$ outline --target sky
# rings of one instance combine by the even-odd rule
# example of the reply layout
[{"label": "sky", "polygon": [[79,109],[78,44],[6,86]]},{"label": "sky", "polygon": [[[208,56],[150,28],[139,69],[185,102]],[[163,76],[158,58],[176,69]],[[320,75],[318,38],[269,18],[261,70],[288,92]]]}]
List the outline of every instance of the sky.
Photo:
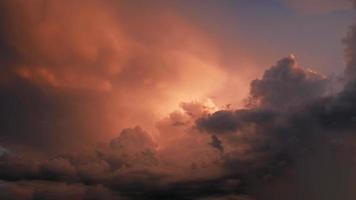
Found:
[{"label": "sky", "polygon": [[356,95],[356,57],[355,0],[249,0],[222,1],[206,0],[137,1],[119,0],[5,0],[0,3],[0,199],[20,200],[55,199],[92,200],[111,199],[254,200],[354,200],[356,196],[354,189],[356,173],[355,103]]},{"label": "sky", "polygon": [[[343,46],[339,39],[344,37],[347,32],[347,28],[352,24],[354,15],[351,3],[347,4],[347,1],[337,1],[340,7],[336,6],[334,1],[325,1],[321,1],[326,8],[313,8],[308,7],[309,4],[317,4],[319,1],[261,1],[257,0],[247,1],[224,1],[220,2],[212,1],[187,1],[180,1],[177,3],[180,10],[187,14],[187,17],[199,26],[204,27],[208,33],[216,36],[223,45],[227,46],[236,51],[240,48],[242,52],[237,52],[237,54],[248,54],[245,56],[265,55],[262,61],[257,61],[256,65],[262,66],[266,63],[270,63],[277,59],[285,52],[290,52],[300,56],[303,64],[317,68],[328,74],[341,72],[342,70],[335,66],[343,65]],[[330,2],[332,8],[327,8],[327,2]],[[237,68],[239,64],[234,65]],[[349,5],[343,7],[344,4]],[[314,58],[318,55],[318,59]]]}]

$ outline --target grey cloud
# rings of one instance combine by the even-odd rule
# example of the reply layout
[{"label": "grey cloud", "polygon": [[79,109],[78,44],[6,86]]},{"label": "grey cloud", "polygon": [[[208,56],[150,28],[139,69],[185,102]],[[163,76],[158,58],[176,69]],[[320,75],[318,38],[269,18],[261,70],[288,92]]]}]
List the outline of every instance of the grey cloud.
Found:
[{"label": "grey cloud", "polygon": [[213,135],[212,136],[211,138],[212,140],[210,144],[211,146],[217,149],[222,152],[224,151],[224,149],[222,143],[217,136]]},{"label": "grey cloud", "polygon": [[214,133],[225,133],[234,132],[242,129],[246,126],[250,124],[258,124],[262,125],[273,121],[275,113],[271,111],[265,110],[256,109],[246,110],[245,109],[233,111],[228,110],[224,110],[218,111],[212,114],[202,117],[196,121],[197,127],[202,130]]},{"label": "grey cloud", "polygon": [[79,200],[98,200],[103,199],[114,200],[125,199],[119,195],[109,190],[102,185],[92,186],[88,186],[83,184],[75,183],[71,184],[54,182],[44,181],[28,181],[10,182],[0,181],[0,198],[10,200],[35,200],[39,199],[48,200],[60,200],[64,199]]},{"label": "grey cloud", "polygon": [[258,106],[265,107],[268,109],[283,109],[292,106],[297,106],[306,102],[309,102],[324,95],[326,91],[326,86],[327,80],[325,76],[319,73],[298,66],[297,61],[293,55],[279,60],[276,65],[265,71],[261,79],[257,79],[251,82],[250,97],[250,104],[253,106]]}]

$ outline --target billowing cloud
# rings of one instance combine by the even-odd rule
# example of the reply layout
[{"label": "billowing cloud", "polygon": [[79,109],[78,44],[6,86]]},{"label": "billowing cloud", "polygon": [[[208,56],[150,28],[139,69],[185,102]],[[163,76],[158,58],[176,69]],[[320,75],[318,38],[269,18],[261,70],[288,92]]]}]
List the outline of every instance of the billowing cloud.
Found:
[{"label": "billowing cloud", "polygon": [[250,93],[250,103],[253,106],[267,107],[269,109],[281,109],[311,101],[324,95],[326,91],[326,86],[327,80],[325,76],[309,69],[304,69],[299,66],[294,56],[292,55],[279,61],[276,65],[265,71],[262,78],[252,81]]},{"label": "billowing cloud", "polygon": [[[349,60],[345,76],[348,77],[344,89],[336,95],[325,94],[326,77],[315,72],[298,68],[294,64],[296,59],[291,57],[283,59],[275,66],[265,72],[262,79],[253,81],[251,85],[251,94],[250,98],[251,102],[258,101],[251,108],[238,110],[223,110],[204,116],[196,121],[197,128],[212,135],[219,134],[219,139],[224,148],[225,156],[224,161],[226,168],[243,180],[250,180],[246,183],[251,188],[259,188],[253,196],[258,199],[296,199],[300,197],[304,199],[325,199],[325,194],[331,199],[353,199],[355,195],[350,186],[355,184],[352,178],[356,171],[347,166],[354,166],[354,161],[347,151],[354,151],[355,139],[353,133],[355,129],[354,83],[353,68],[353,42],[354,32],[352,29],[347,40],[347,52]],[[349,169],[346,177],[340,174],[333,173],[341,169]],[[310,175],[314,181],[303,181]],[[330,167],[322,170],[321,165],[326,165]],[[309,95],[300,95],[306,91],[310,91]],[[334,188],[329,192],[325,192],[325,188]],[[280,190],[289,190],[285,194]],[[324,182],[333,182],[329,185]],[[258,177],[251,180],[254,175]]]},{"label": "billowing cloud", "polygon": [[[218,55],[211,42],[198,30],[166,8],[154,9],[150,7],[138,8],[129,2],[101,1],[35,1],[30,3],[22,1],[1,1],[0,51],[4,53],[0,58],[4,75],[0,75],[0,120],[0,142],[6,149],[0,149],[0,198],[9,199],[184,199],[272,199],[284,197],[283,192],[291,188],[302,193],[303,199],[323,199],[322,192],[338,184],[331,196],[335,199],[355,199],[348,186],[353,184],[354,175],[341,177],[335,174],[329,179],[320,178],[333,171],[338,171],[354,164],[348,151],[355,152],[355,106],[354,43],[356,30],[351,30],[348,37],[346,81],[345,89],[335,95],[327,93],[327,77],[319,73],[299,66],[294,56],[283,58],[265,72],[260,79],[252,80],[247,107],[235,110],[227,106],[222,111],[209,99],[197,101],[217,89],[226,76],[218,65]],[[307,177],[316,189],[310,192],[300,177]],[[284,174],[297,180],[284,185]],[[329,167],[326,171],[320,170],[321,164]],[[354,173],[353,168],[347,168],[350,175]],[[37,148],[41,154],[31,152]],[[330,186],[320,182],[331,182]],[[28,146],[32,151],[26,154]]]},{"label": "billowing cloud", "polygon": [[1,34],[0,38],[1,64],[0,91],[1,101],[0,106],[3,111],[0,117],[5,122],[1,124],[1,142],[9,145],[22,143],[31,146],[58,151],[62,145],[72,149],[83,148],[73,139],[79,137],[88,142],[104,141],[116,135],[118,130],[140,124],[153,134],[155,121],[167,114],[182,101],[188,101],[204,97],[221,86],[217,82],[224,82],[224,72],[219,68],[218,61],[219,57],[214,46],[214,42],[205,37],[204,33],[166,7],[158,8],[147,3],[146,7],[136,6],[132,3],[120,1],[69,1],[37,0],[29,1],[1,1],[0,6],[2,19],[0,24]]},{"label": "billowing cloud", "polygon": [[[349,134],[335,135],[335,129],[344,132],[352,131],[351,121],[333,121],[331,126],[326,121],[332,120],[336,113],[342,115],[351,113],[336,105],[344,105],[343,100],[353,96],[346,92],[349,85],[337,97],[324,97],[326,78],[318,73],[294,66],[295,58],[288,57],[279,61],[277,65],[267,70],[263,77],[252,82],[251,87],[251,94],[255,94],[256,82],[264,82],[269,87],[260,87],[258,95],[251,95],[250,98],[257,98],[260,103],[244,109],[236,110],[218,110],[211,101],[181,103],[181,108],[156,123],[158,133],[153,135],[139,127],[124,129],[108,143],[99,146],[86,153],[62,155],[49,159],[36,159],[36,163],[28,160],[33,158],[19,157],[12,153],[2,156],[0,161],[1,179],[6,181],[7,188],[16,188],[5,192],[15,195],[12,190],[17,191],[22,180],[31,188],[26,195],[30,195],[42,187],[36,182],[49,181],[66,187],[78,187],[82,184],[87,184],[78,195],[86,195],[87,191],[97,187],[103,187],[106,195],[120,195],[116,198],[137,198],[144,195],[149,199],[166,198],[212,198],[253,199],[264,193],[264,186],[268,183],[278,180],[284,170],[301,170],[295,164],[302,158],[312,155],[317,151],[324,152],[323,148],[333,151],[343,152],[345,148],[353,148],[344,142]],[[290,100],[289,103],[279,106],[270,95]],[[316,91],[307,98],[303,98],[297,94],[299,90]],[[294,92],[286,92],[284,97],[276,91],[290,90],[292,88]],[[52,193],[51,188],[44,189]],[[308,167],[315,165],[311,162]],[[346,124],[343,129],[338,128]]]}]

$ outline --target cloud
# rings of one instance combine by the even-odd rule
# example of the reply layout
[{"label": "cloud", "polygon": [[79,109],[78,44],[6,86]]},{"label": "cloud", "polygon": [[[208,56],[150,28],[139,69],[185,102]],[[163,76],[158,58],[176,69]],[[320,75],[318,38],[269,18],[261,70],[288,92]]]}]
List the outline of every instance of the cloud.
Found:
[{"label": "cloud", "polygon": [[93,186],[89,186],[81,184],[70,184],[53,182],[43,181],[30,181],[12,182],[8,182],[0,181],[0,196],[2,199],[17,200],[32,200],[36,199],[53,200],[58,200],[68,198],[68,199],[79,200],[91,199],[96,200],[103,199],[114,200],[125,199],[113,193],[109,190],[101,185]]},{"label": "cloud", "polygon": [[106,152],[107,155],[103,152],[106,159],[113,169],[116,169],[121,167],[150,166],[157,164],[156,152],[157,144],[153,140],[150,135],[139,127],[136,127],[132,129],[123,129],[118,137],[111,140],[110,145],[110,150]]},{"label": "cloud", "polygon": [[226,110],[221,110],[207,116],[199,118],[196,122],[197,122],[197,127],[203,130],[214,133],[220,133],[233,132],[244,129],[247,126],[253,123],[258,124],[263,124],[264,122],[268,123],[269,121],[273,120],[274,113],[269,111],[263,110],[262,111],[258,110],[248,110],[243,109],[234,111]]},{"label": "cloud", "polygon": [[356,50],[355,48],[356,44],[356,40],[355,36],[356,30],[356,26],[352,26],[349,31],[348,34],[344,40],[344,44],[346,44],[346,48],[345,52],[346,56],[345,56],[347,61],[347,65],[345,73],[346,78],[350,81],[355,79],[356,75],[356,65],[355,61],[356,53],[355,55]]},{"label": "cloud", "polygon": [[[92,187],[103,187],[106,194],[117,195],[121,198],[137,198],[144,195],[149,199],[168,198],[223,198],[252,199],[261,194],[264,186],[269,183],[278,180],[284,170],[292,169],[301,170],[294,165],[302,158],[312,154],[321,147],[342,151],[350,146],[345,144],[342,135],[334,135],[336,131],[353,131],[351,122],[336,119],[332,126],[324,122],[332,120],[338,114],[343,115],[351,113],[338,105],[352,105],[347,103],[354,94],[346,92],[349,85],[337,96],[325,97],[323,85],[327,79],[318,73],[294,66],[295,58],[288,57],[278,62],[277,65],[267,70],[263,77],[252,82],[251,87],[251,98],[259,98],[262,103],[239,110],[218,110],[210,101],[181,103],[181,108],[157,123],[158,135],[152,135],[140,127],[122,129],[118,136],[86,153],[61,155],[48,159],[17,156],[14,152],[0,158],[0,178],[6,181],[4,194],[19,195],[32,195],[40,190],[39,195],[53,194],[56,198],[57,192],[62,190],[52,191],[52,187],[43,189],[37,182],[51,182],[64,190],[64,194],[73,195],[80,199]],[[275,100],[269,96],[277,96],[291,101],[279,107]],[[308,98],[300,98],[298,91],[316,91]],[[256,82],[263,82],[269,87],[259,87],[256,94]],[[72,187],[80,187],[79,193],[71,193]],[[26,192],[22,193],[23,187],[17,187],[24,182],[27,186]],[[281,91],[294,89],[287,93],[283,96],[275,90]]]},{"label": "cloud", "polygon": [[63,158],[55,158],[50,160],[49,160],[41,165],[40,170],[43,175],[49,179],[61,180],[62,179],[72,179],[77,175],[75,167],[67,160]]},{"label": "cloud", "polygon": [[134,129],[126,129],[122,130],[119,136],[111,141],[110,145],[112,149],[119,151],[127,152],[128,154],[133,153],[133,154],[137,153],[141,153],[145,151],[150,151],[154,152],[156,146],[154,142],[148,133],[144,131],[139,127],[135,127]]},{"label": "cloud", "polygon": [[11,152],[10,151],[4,148],[0,147],[0,157],[2,157],[7,155]]},{"label": "cloud", "polygon": [[[236,110],[219,110],[211,100],[185,102],[181,103],[181,99],[204,96],[216,88],[216,83],[223,82],[225,75],[215,64],[216,51],[204,39],[204,35],[170,12],[158,12],[150,7],[134,10],[131,3],[108,1],[91,1],[82,6],[81,1],[34,1],[30,3],[19,1],[5,1],[0,3],[3,17],[1,22],[0,51],[5,52],[0,58],[5,75],[0,75],[1,141],[8,150],[1,150],[0,163],[0,197],[6,199],[141,199],[143,195],[147,199],[255,199],[259,199],[265,186],[273,185],[268,194],[283,191],[276,182],[281,181],[285,171],[292,171],[296,173],[287,177],[298,178],[298,173],[309,174],[316,178],[309,183],[319,186],[315,193],[303,193],[306,199],[325,190],[330,190],[330,185],[321,184],[321,177],[342,169],[349,162],[335,162],[335,159],[319,159],[331,152],[336,152],[334,156],[344,161],[353,156],[344,153],[349,150],[354,151],[355,107],[354,42],[355,30],[351,30],[346,40],[348,64],[346,72],[347,80],[345,87],[339,94],[330,96],[326,90],[327,77],[317,72],[300,67],[293,56],[283,58],[265,72],[261,78],[252,81],[248,107]],[[32,155],[17,147],[26,145],[51,155]],[[339,192],[351,182],[343,182],[334,174],[335,185],[341,183],[335,193]],[[137,126],[156,122],[155,132]],[[303,192],[307,187],[303,183],[290,186]],[[325,173],[318,173],[322,165],[331,166]],[[156,113],[168,113],[167,117],[157,120]],[[179,101],[180,107],[177,111],[171,112]],[[100,139],[105,142],[99,145],[92,144]],[[328,165],[333,163],[340,163],[340,166]],[[298,162],[305,164],[302,168]]]},{"label": "cloud", "polygon": [[[222,110],[212,114],[204,116],[196,121],[197,127],[205,133],[218,134],[225,151],[225,166],[240,177],[251,188],[255,188],[253,197],[257,199],[323,199],[327,198],[334,199],[354,199],[355,195],[350,186],[355,184],[353,180],[355,172],[353,168],[354,162],[351,155],[347,152],[355,151],[355,137],[353,133],[355,129],[355,69],[355,51],[354,47],[355,29],[352,27],[345,41],[347,63],[345,75],[346,82],[344,88],[337,94],[325,94],[325,85],[327,78],[319,73],[304,69],[296,66],[295,57],[284,58],[277,65],[267,70],[261,79],[257,79],[251,83],[250,100],[255,103],[249,109],[232,111],[228,110]],[[249,116],[258,116],[266,111],[270,114],[263,120],[259,121]],[[346,175],[342,174],[341,169],[347,170]],[[250,179],[257,175],[255,180]]]},{"label": "cloud", "polygon": [[[220,86],[217,82],[223,83],[225,73],[218,65],[218,54],[215,49],[215,44],[200,30],[178,15],[168,7],[157,8],[148,3],[143,6],[137,6],[133,3],[107,0],[73,1],[34,0],[29,2],[15,0],[0,2],[1,17],[0,28],[0,58],[2,73],[0,77],[0,107],[3,111],[0,117],[4,122],[0,126],[2,144],[16,148],[16,145],[26,145],[39,151],[58,152],[65,148],[75,150],[85,148],[74,138],[81,137],[84,143],[95,143],[99,141],[106,141],[117,135],[117,131],[123,128],[140,125],[153,132],[155,122],[168,113],[182,101],[188,101],[206,96]],[[197,79],[198,74],[201,78]]]},{"label": "cloud", "polygon": [[[277,65],[266,71],[262,79],[254,81],[251,87],[251,98],[261,99],[259,104],[246,109],[217,111],[216,107],[210,100],[181,103],[179,110],[172,113],[167,117],[157,122],[158,135],[151,134],[139,127],[123,129],[119,134],[108,143],[100,146],[88,153],[61,155],[45,160],[30,157],[18,157],[14,154],[3,157],[0,163],[1,173],[1,179],[17,183],[22,180],[26,180],[31,187],[40,187],[33,181],[51,181],[56,183],[102,185],[110,191],[119,193],[130,198],[139,195],[150,195],[154,198],[159,197],[161,192],[178,197],[188,196],[197,197],[205,197],[218,192],[235,195],[235,190],[242,191],[246,184],[249,189],[273,176],[288,163],[300,152],[304,149],[308,149],[313,142],[314,128],[319,126],[310,124],[313,119],[312,114],[304,114],[304,106],[322,96],[324,77],[317,73],[305,70],[294,65],[295,59],[290,57],[280,60]],[[318,91],[315,95],[303,99],[295,93],[289,92],[283,99],[290,99],[290,103],[278,108],[274,96],[282,98],[282,94],[274,91],[281,85],[285,86],[278,90],[309,91]],[[216,185],[218,191],[202,192],[211,184]],[[256,181],[249,180],[253,174],[260,174]],[[259,82],[262,82],[269,87],[260,87]],[[223,177],[232,177],[236,181],[227,180]],[[40,95],[46,95],[39,92],[37,99],[43,99]],[[293,113],[287,108],[293,105]],[[33,158],[37,162],[29,162]],[[27,79],[24,85],[29,85]],[[185,186],[180,185],[193,182]]]},{"label": "cloud", "polygon": [[210,144],[211,146],[217,149],[222,152],[224,151],[224,149],[222,143],[217,136],[213,135],[212,136],[212,142]]},{"label": "cloud", "polygon": [[[304,194],[303,199],[323,199],[323,191],[331,185],[322,184],[324,179],[332,179],[333,189],[328,196],[333,199],[353,199],[355,195],[350,191],[349,186],[354,184],[351,178],[347,178],[334,174],[334,170],[320,174],[320,166],[326,164],[334,169],[345,168],[351,164],[347,164],[350,157],[345,151],[354,151],[354,137],[352,133],[355,129],[354,117],[355,109],[355,77],[352,72],[353,68],[353,45],[354,30],[351,30],[346,41],[348,46],[346,50],[349,58],[345,76],[348,78],[344,88],[341,92],[335,95],[326,93],[327,78],[320,73],[297,67],[295,57],[288,57],[281,60],[276,65],[266,71],[261,79],[252,81],[249,99],[252,103],[248,109],[232,110],[221,110],[202,117],[196,120],[196,127],[203,132],[213,135],[219,134],[219,139],[224,149],[224,155],[223,162],[226,170],[241,178],[248,188],[257,190],[253,197],[260,199],[276,199],[297,198],[298,194]],[[305,181],[300,180],[300,174],[311,173],[315,180],[312,184],[315,190],[308,190]],[[282,190],[290,190],[296,193],[289,192],[287,196],[280,192]],[[289,177],[285,182],[286,186],[282,187],[279,181]],[[354,174],[355,170],[349,170],[349,175]],[[277,184],[272,187],[268,187],[268,183]],[[283,174],[287,171],[293,174]],[[340,161],[333,161],[339,157]],[[315,162],[304,161],[310,159]],[[296,196],[290,197],[291,193]],[[251,176],[256,178],[251,180]]]},{"label": "cloud", "polygon": [[261,79],[254,80],[251,84],[250,97],[250,104],[257,106],[266,107],[269,109],[282,109],[311,101],[324,95],[326,91],[326,86],[327,80],[325,76],[309,69],[304,69],[297,64],[296,58],[292,55],[279,61],[278,61],[276,65],[265,71]]},{"label": "cloud", "polygon": [[203,198],[199,200],[252,200],[252,198],[248,196],[244,195],[227,195],[225,196],[221,196],[213,197]]}]

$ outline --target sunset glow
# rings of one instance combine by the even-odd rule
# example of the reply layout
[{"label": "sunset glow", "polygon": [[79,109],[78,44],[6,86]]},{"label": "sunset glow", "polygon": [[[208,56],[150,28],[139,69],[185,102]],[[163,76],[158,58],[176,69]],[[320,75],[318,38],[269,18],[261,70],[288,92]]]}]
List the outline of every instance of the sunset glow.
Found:
[{"label": "sunset glow", "polygon": [[147,199],[190,200],[355,200],[356,196],[354,189],[356,173],[355,145],[356,87],[356,33],[353,0],[238,0],[233,1],[187,0],[129,0],[2,0],[0,7],[0,200],[124,200]]}]

